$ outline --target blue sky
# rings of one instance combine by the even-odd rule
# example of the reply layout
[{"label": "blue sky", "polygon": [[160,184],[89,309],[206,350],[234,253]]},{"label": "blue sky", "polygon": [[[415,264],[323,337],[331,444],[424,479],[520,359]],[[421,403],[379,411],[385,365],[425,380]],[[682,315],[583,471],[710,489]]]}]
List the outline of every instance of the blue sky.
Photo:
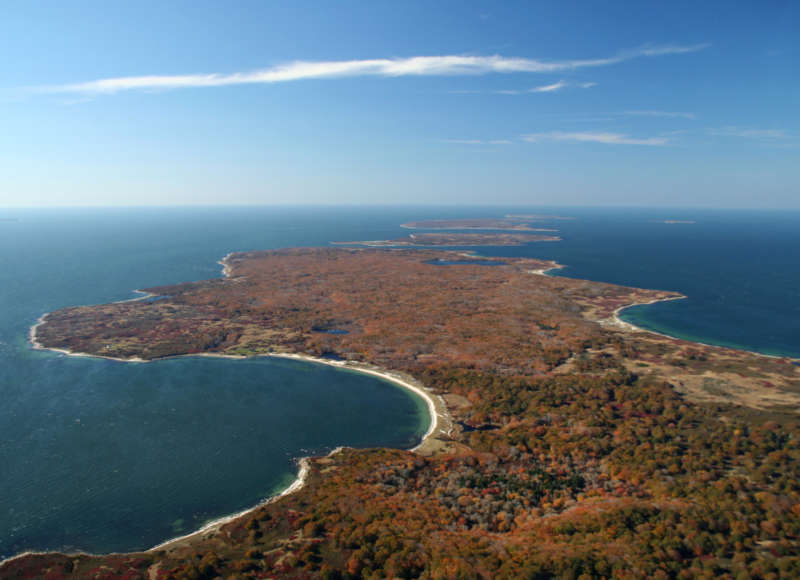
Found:
[{"label": "blue sky", "polygon": [[797,2],[303,2],[104,2],[4,0],[0,10],[0,206],[381,203],[694,206],[800,208],[799,11]]}]

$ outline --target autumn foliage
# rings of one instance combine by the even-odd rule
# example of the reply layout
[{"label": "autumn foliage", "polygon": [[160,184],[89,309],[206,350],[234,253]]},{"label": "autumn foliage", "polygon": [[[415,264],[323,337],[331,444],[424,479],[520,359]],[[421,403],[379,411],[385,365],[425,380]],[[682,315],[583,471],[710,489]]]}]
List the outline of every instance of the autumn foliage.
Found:
[{"label": "autumn foliage", "polygon": [[68,309],[49,316],[40,336],[45,344],[101,354],[150,357],[195,352],[257,353],[287,351],[335,355],[410,373],[434,392],[446,395],[460,428],[450,434],[449,451],[428,456],[396,449],[345,450],[310,462],[309,482],[300,490],[234,521],[213,535],[173,549],[126,556],[27,556],[0,568],[3,577],[194,578],[693,578],[764,579],[800,577],[800,450],[795,409],[777,405],[745,406],[740,399],[698,402],[681,393],[674,377],[774,376],[788,398],[797,387],[797,367],[784,362],[664,339],[632,336],[597,324],[622,304],[671,296],[665,293],[529,274],[543,265],[533,260],[506,260],[505,266],[438,266],[428,263],[444,254],[432,252],[321,249],[236,254],[229,259],[231,278],[153,289],[169,299]]}]

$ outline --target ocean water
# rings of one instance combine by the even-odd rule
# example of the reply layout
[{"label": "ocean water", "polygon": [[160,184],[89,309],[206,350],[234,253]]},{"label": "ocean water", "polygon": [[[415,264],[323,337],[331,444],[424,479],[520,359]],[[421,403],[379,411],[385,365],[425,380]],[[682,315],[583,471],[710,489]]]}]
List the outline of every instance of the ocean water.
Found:
[{"label": "ocean water", "polygon": [[[566,266],[553,275],[602,281],[638,287],[677,291],[687,295],[686,299],[630,308],[623,311],[621,318],[638,326],[680,338],[778,356],[800,357],[800,211],[739,211],[628,209],[561,209],[574,220],[554,222],[564,240],[557,243],[533,244],[519,248],[493,248],[480,250],[485,255],[524,255],[553,259]],[[696,223],[661,223],[665,220],[692,221]]]},{"label": "ocean water", "polygon": [[[409,392],[371,377],[318,365],[270,358],[239,361],[188,357],[138,365],[31,350],[26,340],[29,328],[41,314],[61,307],[131,298],[135,288],[220,276],[219,258],[232,251],[299,246],[322,246],[331,241],[389,239],[409,234],[399,224],[414,219],[496,217],[509,213],[554,213],[576,218],[543,223],[559,229],[564,241],[503,248],[468,248],[486,256],[530,256],[556,260],[567,266],[562,275],[683,292],[689,299],[630,309],[623,316],[636,324],[673,335],[772,354],[800,357],[800,213],[471,207],[259,208],[183,208],[0,210],[0,468],[0,558],[28,549],[85,550],[95,552],[142,549],[195,529],[208,520],[246,508],[286,487],[296,475],[296,457],[324,453],[338,445],[411,447],[418,441],[430,421],[423,401]],[[693,224],[659,224],[668,219],[693,220]]]},{"label": "ocean water", "polygon": [[27,341],[28,329],[42,313],[70,305],[98,303],[134,297],[134,288],[221,276],[218,260],[231,250],[325,244],[333,237],[352,234],[364,220],[342,211],[335,221],[326,210],[209,209],[81,210],[6,210],[0,214],[19,221],[0,221],[0,507],[0,558],[28,549],[84,550],[94,552],[144,549],[198,528],[206,521],[247,508],[285,488],[296,477],[296,457],[323,454],[339,445],[409,447],[417,444],[430,422],[425,402],[415,394],[373,377],[323,365],[271,358],[240,360],[181,358],[144,364],[126,363],[32,350]]}]

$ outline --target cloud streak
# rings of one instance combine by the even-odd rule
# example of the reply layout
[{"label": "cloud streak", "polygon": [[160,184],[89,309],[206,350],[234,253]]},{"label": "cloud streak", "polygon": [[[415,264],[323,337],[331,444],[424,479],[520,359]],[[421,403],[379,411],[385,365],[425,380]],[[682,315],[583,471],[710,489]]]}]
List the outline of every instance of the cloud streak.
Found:
[{"label": "cloud streak", "polygon": [[555,92],[567,87],[570,84],[565,81],[561,80],[555,83],[547,85],[535,87],[526,91],[533,93],[546,93]]},{"label": "cloud streak", "polygon": [[596,143],[612,145],[631,145],[662,146],[668,144],[669,140],[665,137],[658,137],[638,138],[625,134],[605,132],[570,132],[552,131],[554,132],[528,134],[521,136],[523,140],[530,142],[552,141],[569,142]]},{"label": "cloud streak", "polygon": [[314,79],[362,77],[449,76],[524,73],[553,73],[588,68],[607,66],[634,59],[696,52],[707,48],[709,44],[646,46],[621,52],[613,56],[603,58],[551,61],[518,57],[453,55],[338,61],[298,61],[250,72],[174,75],[150,75],[106,78],[85,82],[43,88],[45,92],[65,93],[110,94],[124,91],[147,90],[169,90],[185,88],[201,88],[256,84],[272,84]]},{"label": "cloud streak", "polygon": [[503,90],[491,91],[495,94],[512,95],[517,95],[537,93],[548,93],[557,92],[567,88],[575,87],[583,89],[587,89],[598,85],[594,82],[590,82],[574,83],[563,80],[560,80],[554,83],[521,90],[517,90],[513,89],[509,90]]},{"label": "cloud streak", "polygon": [[473,89],[448,91],[452,94],[486,94],[509,95],[520,95],[540,93],[548,93],[557,92],[567,88],[575,88],[587,89],[598,85],[594,82],[569,82],[565,80],[560,80],[554,83],[534,87],[526,89],[513,89],[491,90],[490,91]]}]

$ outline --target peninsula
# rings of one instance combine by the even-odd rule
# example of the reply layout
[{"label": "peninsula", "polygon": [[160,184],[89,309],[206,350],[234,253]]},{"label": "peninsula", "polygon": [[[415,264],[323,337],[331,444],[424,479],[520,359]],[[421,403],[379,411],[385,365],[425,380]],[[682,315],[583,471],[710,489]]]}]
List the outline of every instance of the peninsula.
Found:
[{"label": "peninsula", "polygon": [[146,360],[188,354],[247,356],[274,354],[336,357],[343,364],[368,365],[411,378],[442,403],[451,423],[428,437],[431,443],[418,450],[349,449],[303,462],[303,483],[281,497],[195,535],[138,554],[88,555],[29,554],[0,563],[0,577],[286,578],[525,578],[542,577],[686,578],[787,577],[799,574],[800,494],[795,475],[800,469],[800,444],[795,436],[800,405],[800,369],[791,361],[673,339],[626,326],[615,315],[629,305],[683,298],[676,293],[540,275],[557,264],[526,258],[481,259],[496,265],[459,260],[453,252],[418,249],[358,249],[341,247],[235,253],[224,258],[226,278],[144,289],[161,298],[68,308],[48,314],[31,337],[41,347],[127,360]]}]

